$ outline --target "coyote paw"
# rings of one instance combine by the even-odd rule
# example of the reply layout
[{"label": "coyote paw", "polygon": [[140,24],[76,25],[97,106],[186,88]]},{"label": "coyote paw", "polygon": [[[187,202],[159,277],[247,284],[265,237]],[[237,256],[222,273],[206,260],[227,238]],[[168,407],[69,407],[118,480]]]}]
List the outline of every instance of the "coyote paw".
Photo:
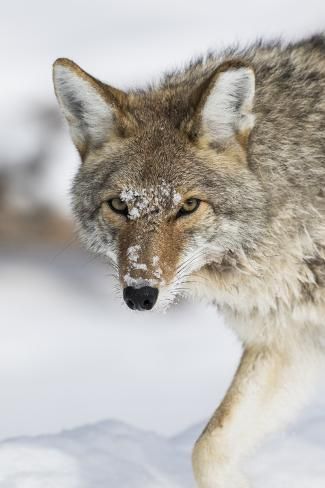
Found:
[{"label": "coyote paw", "polygon": [[193,454],[192,458],[194,475],[199,488],[250,488],[250,484],[246,477],[241,474],[230,458],[223,454],[221,449],[217,449],[216,444],[210,440],[206,440],[203,436],[196,444],[193,450]]}]

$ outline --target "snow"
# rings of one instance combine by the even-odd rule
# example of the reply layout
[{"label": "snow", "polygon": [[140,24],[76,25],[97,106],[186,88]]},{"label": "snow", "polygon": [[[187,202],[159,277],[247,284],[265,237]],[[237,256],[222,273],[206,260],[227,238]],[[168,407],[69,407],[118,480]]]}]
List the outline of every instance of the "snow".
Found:
[{"label": "snow", "polygon": [[160,260],[159,256],[156,255],[152,257],[152,261],[153,273],[155,277],[159,280],[161,279],[162,271],[161,267],[159,265]]},{"label": "snow", "polygon": [[133,245],[135,246],[130,246],[127,250],[127,255],[129,262],[129,269],[143,270],[146,271],[147,269],[147,265],[143,263],[138,263],[139,255],[140,250],[141,252],[141,246],[139,245]]},{"label": "snow", "polygon": [[[117,421],[109,420],[63,432],[57,435],[23,438],[5,441],[0,444],[0,486],[7,488],[102,488],[190,488],[195,486],[191,473],[190,456],[193,444],[204,425],[196,425],[174,437],[165,437],[152,432],[134,428],[127,424]],[[297,488],[323,488],[325,480],[325,446],[323,441],[325,434],[325,414],[316,410],[313,416],[302,416],[299,426],[294,428],[285,434],[279,434],[270,439],[255,455],[246,468],[256,488],[286,488],[290,486]]]},{"label": "snow", "polygon": [[133,264],[134,269],[141,270],[142,270],[146,271],[147,269],[147,265],[144,263],[134,263],[134,266]]},{"label": "snow", "polygon": [[127,203],[129,207],[128,218],[131,220],[135,220],[145,215],[149,216],[154,219],[159,218],[159,215],[162,208],[175,208],[181,200],[181,195],[168,183],[163,179],[154,187],[144,188],[124,188],[120,194],[120,198],[123,202]]},{"label": "snow", "polygon": [[129,211],[128,216],[130,219],[131,220],[135,220],[139,218],[140,218],[141,214],[138,208],[134,207]]},{"label": "snow", "polygon": [[[137,288],[144,286],[154,287],[157,286],[157,280],[153,279],[141,278],[143,277],[136,278],[132,277],[129,273],[126,273],[123,277],[124,282],[127,286],[131,286]],[[138,268],[136,269],[140,269],[142,268]]]},{"label": "snow", "polygon": [[182,198],[180,194],[176,191],[174,191],[173,198],[173,202],[174,206],[176,206],[180,203]]}]

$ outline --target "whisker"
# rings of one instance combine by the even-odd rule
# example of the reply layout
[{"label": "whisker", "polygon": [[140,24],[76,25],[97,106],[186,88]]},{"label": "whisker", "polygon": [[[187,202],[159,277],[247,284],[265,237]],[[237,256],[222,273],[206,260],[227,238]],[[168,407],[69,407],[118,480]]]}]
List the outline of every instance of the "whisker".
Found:
[{"label": "whisker", "polygon": [[70,240],[64,245],[63,246],[55,255],[51,258],[50,263],[52,263],[61,255],[73,245],[78,239],[78,237],[76,236]]},{"label": "whisker", "polygon": [[178,274],[182,272],[185,268],[191,264],[196,260],[197,260],[206,254],[201,250],[200,250],[195,253],[195,254],[191,256],[185,261],[176,269],[176,273]]}]

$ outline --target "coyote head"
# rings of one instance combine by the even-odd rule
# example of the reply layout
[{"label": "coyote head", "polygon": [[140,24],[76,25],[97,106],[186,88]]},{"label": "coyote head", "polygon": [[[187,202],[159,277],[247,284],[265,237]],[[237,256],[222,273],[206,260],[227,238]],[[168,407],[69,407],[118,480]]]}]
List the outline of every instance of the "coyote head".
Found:
[{"label": "coyote head", "polygon": [[123,92],[99,81],[82,70],[70,60],[58,59],[54,65],[54,82],[57,98],[70,127],[71,136],[83,162],[73,184],[73,205],[81,236],[91,250],[109,257],[116,268],[125,301],[130,308],[140,310],[151,310],[156,303],[163,307],[197,281],[198,270],[213,268],[221,270],[235,263],[237,254],[254,250],[263,231],[266,201],[260,184],[247,163],[247,153],[254,122],[252,111],[255,86],[253,69],[240,61],[228,61],[201,74],[193,69],[191,76],[169,76],[158,87],[135,91]]}]

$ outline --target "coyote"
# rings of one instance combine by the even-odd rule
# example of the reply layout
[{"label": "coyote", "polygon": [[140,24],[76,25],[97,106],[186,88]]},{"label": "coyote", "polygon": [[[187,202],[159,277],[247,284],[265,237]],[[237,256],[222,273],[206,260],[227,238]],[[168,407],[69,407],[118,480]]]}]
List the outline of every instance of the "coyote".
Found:
[{"label": "coyote", "polygon": [[242,342],[243,352],[240,364],[229,390],[196,443],[193,452],[193,470],[199,488],[242,488],[250,485],[241,467],[243,460],[265,435],[286,424],[305,401],[325,357],[325,36],[319,35],[296,43],[257,43],[242,50],[237,48],[210,54],[166,75],[155,85],[125,92],[99,81],[68,59],[58,59],[54,64],[54,82],[57,98],[69,125],[72,139],[83,161],[73,184],[73,206],[81,237],[90,249],[109,258],[116,270],[126,305],[135,310],[165,309],[179,295],[196,295],[214,303]]}]

